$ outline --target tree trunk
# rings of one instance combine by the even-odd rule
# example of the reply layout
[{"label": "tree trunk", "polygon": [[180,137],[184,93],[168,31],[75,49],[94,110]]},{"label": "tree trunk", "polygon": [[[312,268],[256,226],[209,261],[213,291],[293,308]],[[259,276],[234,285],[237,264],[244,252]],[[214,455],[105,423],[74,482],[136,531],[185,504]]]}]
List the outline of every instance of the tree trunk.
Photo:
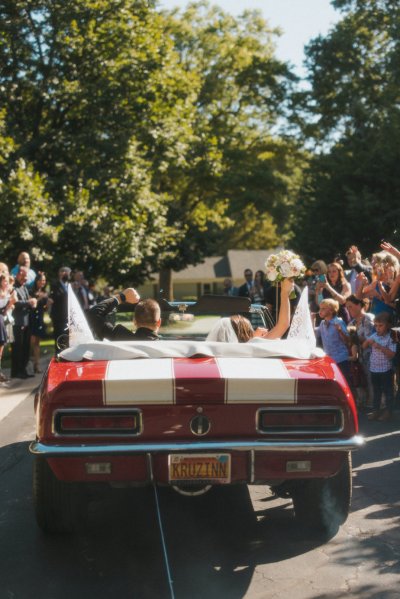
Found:
[{"label": "tree trunk", "polygon": [[159,297],[171,301],[173,300],[173,292],[172,273],[172,269],[168,268],[160,270],[159,277]]}]

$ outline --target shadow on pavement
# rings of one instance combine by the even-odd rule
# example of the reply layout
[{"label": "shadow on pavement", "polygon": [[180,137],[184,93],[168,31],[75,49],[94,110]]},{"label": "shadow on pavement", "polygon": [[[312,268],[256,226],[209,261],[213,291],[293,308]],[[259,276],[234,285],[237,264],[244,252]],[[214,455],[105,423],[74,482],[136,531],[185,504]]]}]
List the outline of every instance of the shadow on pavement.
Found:
[{"label": "shadow on pavement", "polygon": [[[400,570],[400,463],[399,455],[400,442],[399,417],[397,411],[394,420],[384,423],[368,421],[364,415],[360,419],[360,430],[367,442],[364,448],[353,454],[353,488],[352,513],[357,515],[357,521],[361,527],[358,537],[335,548],[334,557],[338,564],[355,566],[360,569],[360,584],[357,588],[357,596],[375,599],[392,599],[399,596],[398,585]],[[386,579],[380,578],[378,584],[372,584],[370,580],[379,575],[388,575]],[[336,599],[342,595],[324,595],[324,599]],[[314,599],[323,599],[319,596]]]},{"label": "shadow on pavement", "polygon": [[[114,597],[166,598],[170,595],[159,529],[153,488],[118,490],[106,493],[90,504],[87,528],[72,535],[46,536],[38,529],[34,517],[31,493],[31,472],[32,462],[27,443],[17,443],[0,448],[0,537],[8,540],[0,544],[0,598],[21,597],[63,598],[95,596],[99,599]],[[290,502],[279,500],[278,506],[272,500],[268,509],[255,513],[247,486],[218,488],[206,495],[195,498],[182,497],[170,489],[159,489],[159,500],[174,590],[176,599],[227,597],[233,599],[243,597],[250,584],[255,568],[260,564],[274,563],[307,552],[324,543],[323,539],[311,538],[295,524]]]},{"label": "shadow on pavement", "polygon": [[177,597],[205,598],[240,598],[245,595],[253,576],[256,567],[262,564],[275,563],[308,552],[326,541],[317,537],[312,537],[294,522],[292,502],[277,500],[278,504],[255,514],[247,486],[217,488],[200,500],[196,505],[181,497],[173,497],[172,491],[165,490],[161,497],[162,505],[168,504],[169,509],[161,508],[165,514],[167,537],[169,539],[172,570],[175,574],[175,587]]}]

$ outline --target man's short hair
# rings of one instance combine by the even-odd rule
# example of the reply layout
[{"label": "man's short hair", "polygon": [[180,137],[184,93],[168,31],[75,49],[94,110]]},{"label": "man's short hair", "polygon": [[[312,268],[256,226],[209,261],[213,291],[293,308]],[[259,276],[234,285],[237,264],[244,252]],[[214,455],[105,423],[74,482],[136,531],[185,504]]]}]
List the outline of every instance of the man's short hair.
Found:
[{"label": "man's short hair", "polygon": [[135,318],[137,325],[142,326],[149,325],[153,325],[157,323],[160,319],[161,315],[161,311],[158,302],[152,299],[146,299],[138,302],[135,309]]}]

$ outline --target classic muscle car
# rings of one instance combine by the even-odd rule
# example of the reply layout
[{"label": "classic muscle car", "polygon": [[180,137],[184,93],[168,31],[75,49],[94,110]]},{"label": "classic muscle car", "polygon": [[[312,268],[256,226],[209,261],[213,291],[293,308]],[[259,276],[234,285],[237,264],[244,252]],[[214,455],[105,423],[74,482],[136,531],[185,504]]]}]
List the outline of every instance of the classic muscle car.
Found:
[{"label": "classic muscle car", "polygon": [[[137,485],[170,485],[179,493],[190,496],[207,492],[215,485],[269,485],[278,496],[292,497],[296,518],[310,527],[324,529],[335,520],[339,525],[347,518],[351,497],[351,451],[364,443],[359,435],[356,410],[352,395],[338,367],[329,357],[317,353],[310,357],[300,340],[261,341],[235,344],[204,341],[206,334],[221,315],[240,312],[248,317],[255,326],[266,324],[264,308],[250,305],[248,298],[226,298],[213,300],[209,298],[194,304],[168,304],[163,315],[162,341],[113,343],[94,342],[67,349],[51,362],[36,398],[37,439],[30,445],[34,458],[33,493],[38,524],[46,532],[72,531],[79,521],[87,496],[86,489],[101,483],[119,487]],[[130,316],[119,312],[116,318],[129,320]]]}]

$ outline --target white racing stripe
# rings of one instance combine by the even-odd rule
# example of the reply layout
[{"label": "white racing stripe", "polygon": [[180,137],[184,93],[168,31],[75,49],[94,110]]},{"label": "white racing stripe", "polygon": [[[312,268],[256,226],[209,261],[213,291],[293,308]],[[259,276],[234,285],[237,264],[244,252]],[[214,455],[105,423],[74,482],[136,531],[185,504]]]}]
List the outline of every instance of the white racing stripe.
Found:
[{"label": "white racing stripe", "polygon": [[217,360],[221,375],[226,381],[226,403],[249,403],[282,402],[294,404],[297,399],[297,380],[290,377],[282,360],[257,358],[248,359],[238,358],[218,358]]},{"label": "white racing stripe", "polygon": [[104,383],[104,401],[105,405],[122,404],[174,404],[174,380],[172,359],[164,358],[162,359],[115,360],[109,362]]},{"label": "white racing stripe", "polygon": [[[290,377],[284,364],[280,359],[254,358],[250,359],[238,358],[217,358],[216,362],[219,368],[220,378],[225,379],[225,403],[262,403],[273,402],[294,404],[297,400],[297,380]],[[158,405],[175,403],[175,388],[176,382],[174,377],[173,360],[168,358],[158,359],[143,359],[109,361],[104,382],[104,404],[109,405],[120,405],[149,404]],[[194,359],[193,364],[193,377],[196,378],[196,364]]]}]

